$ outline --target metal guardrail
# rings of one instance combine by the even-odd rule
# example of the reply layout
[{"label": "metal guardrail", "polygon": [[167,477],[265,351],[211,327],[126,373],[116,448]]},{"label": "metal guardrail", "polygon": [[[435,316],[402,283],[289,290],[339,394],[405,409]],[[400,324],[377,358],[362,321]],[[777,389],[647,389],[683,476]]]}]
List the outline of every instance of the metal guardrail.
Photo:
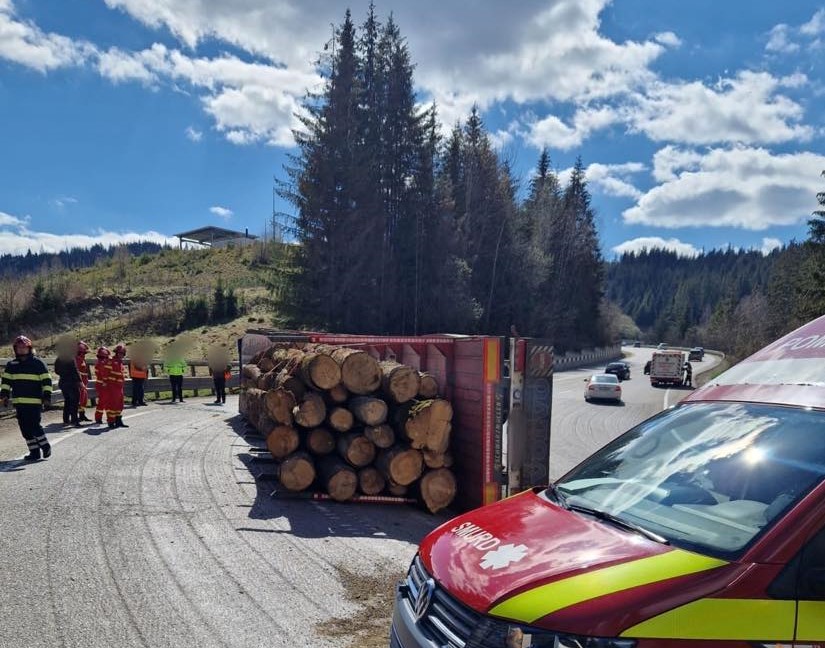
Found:
[{"label": "metal guardrail", "polygon": [[[207,361],[203,360],[187,361],[191,373],[184,376],[183,385],[183,391],[194,391],[195,396],[199,396],[201,391],[208,393],[214,393],[213,377],[206,375],[197,375],[197,369],[209,367]],[[145,380],[144,391],[147,395],[153,393],[156,399],[164,392],[171,392],[171,384],[168,376],[160,376],[164,362],[160,360],[154,360],[146,364],[149,369],[150,377]],[[236,360],[231,363],[233,372],[231,378],[226,382],[227,389],[240,387],[239,364]],[[90,403],[94,405],[96,401],[96,392],[93,379],[91,380],[88,389]],[[130,398],[132,394],[132,381],[127,377],[124,386],[125,397]],[[63,399],[60,390],[55,388],[52,397],[52,404],[62,403]],[[53,375],[54,358],[41,358],[47,365]],[[9,359],[0,359],[0,377],[5,366]]]}]

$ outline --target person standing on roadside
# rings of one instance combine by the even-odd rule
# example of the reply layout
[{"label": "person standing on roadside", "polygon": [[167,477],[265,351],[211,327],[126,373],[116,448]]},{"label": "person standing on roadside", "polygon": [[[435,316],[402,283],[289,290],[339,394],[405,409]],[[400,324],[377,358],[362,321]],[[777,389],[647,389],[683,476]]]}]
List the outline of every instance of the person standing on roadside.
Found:
[{"label": "person standing on roadside", "polygon": [[51,448],[41,424],[41,411],[51,403],[52,385],[51,376],[45,363],[35,355],[32,342],[28,337],[20,335],[16,338],[13,344],[15,358],[7,363],[0,384],[0,399],[4,407],[8,406],[10,397],[16,411],[19,428],[27,444],[29,452],[23,459],[32,462],[51,456]]},{"label": "person standing on roadside", "polygon": [[78,408],[78,422],[91,421],[86,415],[86,409],[88,402],[89,367],[85,357],[89,351],[89,347],[84,341],[78,341],[75,359],[75,363],[81,378]]},{"label": "person standing on roadside", "polygon": [[129,426],[123,422],[122,416],[124,407],[125,396],[124,392],[125,382],[125,373],[124,360],[127,352],[126,348],[123,344],[119,344],[115,347],[113,356],[110,362],[109,373],[107,379],[108,400],[107,411],[107,419],[108,427],[112,429],[117,427],[128,428]]},{"label": "person standing on roadside", "polygon": [[167,357],[164,366],[164,371],[169,377],[171,386],[172,396],[171,402],[174,403],[178,399],[182,404],[183,400],[183,378],[188,365],[182,356],[182,351],[178,345],[174,344],[169,348]]},{"label": "person standing on roadside", "polygon": [[58,377],[58,386],[63,396],[63,424],[80,427],[79,413],[81,390],[83,386],[82,378],[76,362],[77,344],[72,340],[64,340],[58,341],[57,350],[58,354],[54,364],[54,370]]},{"label": "person standing on roadside", "polygon": [[132,407],[146,406],[145,397],[145,383],[148,378],[148,367],[145,361],[137,355],[130,358],[129,365],[129,370],[132,386],[131,403]]},{"label": "person standing on roadside", "polygon": [[208,361],[209,372],[213,378],[213,382],[216,399],[213,404],[225,404],[226,400],[226,385],[231,376],[231,365],[229,355],[226,349],[225,345],[222,347],[217,347],[210,350],[207,361]]},{"label": "person standing on roadside", "polygon": [[103,346],[98,348],[96,355],[97,359],[95,365],[95,386],[97,397],[97,401],[95,415],[95,423],[102,424],[104,415],[108,409],[109,392],[107,383],[110,370],[110,360],[111,352],[107,347]]}]

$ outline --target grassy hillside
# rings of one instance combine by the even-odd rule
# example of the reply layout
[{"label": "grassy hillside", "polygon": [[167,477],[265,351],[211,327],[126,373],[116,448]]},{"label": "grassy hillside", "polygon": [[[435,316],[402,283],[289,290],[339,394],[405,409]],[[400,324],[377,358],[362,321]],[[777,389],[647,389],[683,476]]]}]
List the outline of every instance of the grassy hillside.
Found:
[{"label": "grassy hillside", "polygon": [[[10,325],[5,335],[10,338],[22,331],[34,338],[41,353],[50,353],[58,336],[68,333],[85,340],[92,345],[126,343],[148,338],[162,345],[185,331],[194,345],[193,358],[214,343],[231,343],[246,327],[271,322],[274,306],[268,284],[274,271],[259,247],[189,250],[165,249],[155,254],[131,255],[124,249],[88,268],[72,269],[53,267],[18,279],[14,284],[14,294],[9,286],[0,297],[0,305]],[[185,305],[203,298],[209,307],[219,279],[225,289],[234,291],[239,311],[238,316],[229,320],[206,322],[186,331],[183,324]]]}]

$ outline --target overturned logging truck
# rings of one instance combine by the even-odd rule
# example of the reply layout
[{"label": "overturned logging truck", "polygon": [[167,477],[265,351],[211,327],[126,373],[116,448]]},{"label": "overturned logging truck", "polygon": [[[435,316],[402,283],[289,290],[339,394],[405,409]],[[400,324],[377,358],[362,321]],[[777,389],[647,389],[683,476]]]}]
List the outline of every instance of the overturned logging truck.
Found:
[{"label": "overturned logging truck", "polygon": [[361,336],[251,329],[239,341],[242,388],[239,409],[254,432],[262,437],[275,463],[276,495],[359,502],[423,503],[433,513],[452,505],[461,510],[491,503],[516,490],[546,484],[548,476],[552,379],[552,348],[540,341],[483,336],[428,335],[422,336]]}]

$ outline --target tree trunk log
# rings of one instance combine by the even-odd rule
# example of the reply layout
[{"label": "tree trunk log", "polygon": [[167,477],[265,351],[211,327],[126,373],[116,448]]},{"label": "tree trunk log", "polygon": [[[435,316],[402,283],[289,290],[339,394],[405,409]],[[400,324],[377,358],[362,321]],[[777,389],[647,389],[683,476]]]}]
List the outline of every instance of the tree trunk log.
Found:
[{"label": "tree trunk log", "polygon": [[269,450],[273,457],[277,459],[283,459],[297,450],[300,443],[300,439],[296,430],[292,427],[281,425],[276,425],[269,433],[266,437],[266,443]]},{"label": "tree trunk log", "polygon": [[330,427],[336,431],[342,433],[349,431],[354,426],[354,416],[349,410],[343,407],[333,407],[328,416],[328,422]]},{"label": "tree trunk log", "polygon": [[354,394],[365,395],[373,393],[381,386],[381,370],[377,360],[364,351],[345,348],[336,348],[330,355],[339,364],[342,374],[342,382],[347,389]]},{"label": "tree trunk log", "polygon": [[350,499],[355,495],[358,484],[358,479],[356,471],[351,467],[338,458],[330,456],[319,460],[319,471],[324,488],[329,495],[336,501],[345,501]]},{"label": "tree trunk log", "polygon": [[242,374],[242,386],[246,388],[254,388],[258,387],[258,382],[262,374],[260,368],[252,364],[248,364],[243,367]]},{"label": "tree trunk log", "polygon": [[384,490],[386,483],[385,479],[378,469],[374,467],[365,467],[358,471],[359,490],[366,495],[377,495]]},{"label": "tree trunk log", "polygon": [[426,448],[438,453],[443,453],[447,451],[449,444],[453,411],[450,403],[442,398],[416,402],[409,411],[409,417],[406,422],[404,428],[406,435],[410,441],[413,448]]},{"label": "tree trunk log", "polygon": [[407,486],[403,486],[395,483],[390,480],[387,480],[387,491],[393,496],[398,497],[402,497],[406,496],[409,490]]},{"label": "tree trunk log", "polygon": [[378,398],[364,397],[355,397],[349,403],[349,409],[359,421],[368,426],[375,426],[383,424],[387,418],[388,408],[386,402]]},{"label": "tree trunk log", "polygon": [[439,387],[437,379],[433,376],[427,373],[420,373],[420,385],[418,395],[420,398],[425,400],[437,397],[439,392]]},{"label": "tree trunk log", "polygon": [[326,390],[331,389],[341,382],[341,369],[335,360],[328,355],[320,353],[306,353],[300,361],[300,375],[305,383],[311,387],[320,390]]},{"label": "tree trunk log", "polygon": [[297,452],[287,457],[280,465],[278,470],[280,483],[289,491],[297,492],[305,490],[312,484],[316,477],[316,473],[313,460],[306,452]]},{"label": "tree trunk log", "polygon": [[445,468],[428,471],[421,479],[419,485],[421,496],[425,504],[431,513],[435,513],[447,507],[453,500],[457,491],[457,486],[455,477],[452,472]]},{"label": "tree trunk log", "polygon": [[339,383],[339,384],[328,390],[327,395],[330,402],[334,404],[345,404],[349,397],[349,393],[345,386]]},{"label": "tree trunk log", "polygon": [[313,454],[321,456],[330,454],[336,450],[336,441],[334,435],[327,429],[323,427],[317,427],[308,432],[306,438],[306,446]]},{"label": "tree trunk log", "polygon": [[272,359],[267,357],[262,357],[258,364],[259,369],[263,373],[267,373],[271,371],[275,368],[275,364]]},{"label": "tree trunk log", "polygon": [[295,423],[306,428],[313,428],[322,424],[326,417],[326,407],[322,396],[316,392],[308,392],[297,406],[293,407],[293,416]]},{"label": "tree trunk log", "polygon": [[291,426],[293,422],[292,410],[295,406],[295,399],[292,393],[283,389],[277,389],[266,392],[264,400],[267,413],[275,421],[284,425]]},{"label": "tree trunk log", "polygon": [[357,468],[365,467],[374,461],[376,453],[376,449],[372,442],[359,432],[351,432],[339,438],[337,444],[338,452],[348,463]]},{"label": "tree trunk log", "polygon": [[408,486],[421,476],[423,468],[423,461],[421,453],[417,450],[404,446],[398,445],[380,453],[376,462],[376,467],[391,481],[402,486]]},{"label": "tree trunk log", "polygon": [[364,429],[364,434],[377,448],[386,449],[392,447],[395,442],[395,433],[392,427],[386,424],[375,426],[366,426]]},{"label": "tree trunk log", "polygon": [[453,457],[449,452],[443,453],[438,453],[428,449],[424,449],[423,452],[423,458],[426,466],[431,469],[448,468],[453,465]]},{"label": "tree trunk log", "polygon": [[307,390],[306,386],[300,378],[291,374],[287,371],[283,369],[274,373],[274,378],[272,388],[279,388],[292,393],[297,402],[306,394]]},{"label": "tree trunk log", "polygon": [[389,360],[379,362],[382,373],[382,390],[391,402],[398,404],[414,399],[418,393],[420,385],[420,379],[418,371],[408,366]]}]

